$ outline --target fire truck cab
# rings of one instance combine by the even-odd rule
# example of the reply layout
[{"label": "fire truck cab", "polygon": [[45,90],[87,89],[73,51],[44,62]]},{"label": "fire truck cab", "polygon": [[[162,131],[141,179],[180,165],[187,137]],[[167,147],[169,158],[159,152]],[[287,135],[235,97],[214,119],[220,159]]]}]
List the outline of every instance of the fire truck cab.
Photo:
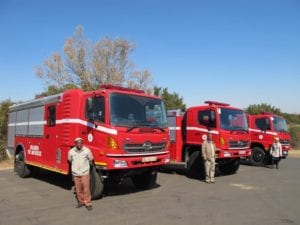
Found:
[{"label": "fire truck cab", "polygon": [[8,147],[15,157],[15,170],[20,177],[27,177],[35,168],[41,168],[64,174],[70,174],[69,164],[67,158],[68,152],[74,145],[74,139],[81,136],[84,140],[84,145],[92,151],[94,158],[94,165],[91,174],[91,188],[93,199],[101,196],[103,189],[103,179],[110,178],[119,183],[125,176],[130,176],[136,188],[145,189],[155,185],[158,167],[163,164],[168,163],[169,159],[168,145],[169,139],[165,107],[163,101],[158,97],[146,94],[142,91],[109,85],[102,85],[98,91],[85,92],[79,89],[69,90],[60,94],[33,100],[10,107],[8,118]]},{"label": "fire truck cab", "polygon": [[201,154],[201,146],[203,141],[206,140],[208,132],[212,134],[213,140],[217,148],[216,156],[217,155],[216,161],[218,169],[224,174],[233,174],[238,170],[241,157],[248,157],[250,154],[250,139],[245,112],[243,110],[229,106],[228,104],[211,101],[205,101],[206,105],[199,106],[188,108],[184,114],[179,110],[174,110],[168,111],[168,124],[170,131],[170,152],[171,162],[184,162],[186,168],[191,177],[204,177],[204,169]]},{"label": "fire truck cab", "polygon": [[270,163],[270,155],[269,151],[274,141],[274,137],[279,137],[283,152],[283,158],[286,158],[288,156],[288,152],[291,148],[290,144],[291,138],[288,132],[288,127],[286,121],[283,117],[266,112],[262,112],[261,114],[255,115],[248,115],[249,130],[251,137],[251,155],[249,158],[250,164],[257,166],[262,166]]}]

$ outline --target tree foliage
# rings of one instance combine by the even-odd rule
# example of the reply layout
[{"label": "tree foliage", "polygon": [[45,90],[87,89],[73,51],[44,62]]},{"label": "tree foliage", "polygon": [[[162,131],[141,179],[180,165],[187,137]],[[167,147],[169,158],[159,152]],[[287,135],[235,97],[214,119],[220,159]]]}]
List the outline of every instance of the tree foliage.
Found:
[{"label": "tree foliage", "polygon": [[281,115],[281,111],[278,107],[277,109],[276,107],[266,103],[262,103],[260,104],[253,104],[248,106],[245,111],[250,114],[255,115],[260,114],[262,112],[268,112],[273,113],[279,115]]},{"label": "tree foliage", "polygon": [[253,104],[248,106],[245,110],[248,113],[254,115],[258,114],[262,112],[270,112],[283,117],[286,119],[289,124],[300,124],[300,114],[296,114],[286,113],[283,112],[278,108],[269,104],[265,103],[260,103],[262,104]]},{"label": "tree foliage", "polygon": [[169,92],[168,88],[164,88],[155,86],[154,89],[154,95],[159,96],[164,100],[166,107],[168,110],[173,109],[180,109],[183,111],[185,111],[186,107],[185,103],[184,105],[183,97],[179,96],[179,94],[175,92],[171,93]]},{"label": "tree foliage", "polygon": [[0,102],[0,160],[2,160],[6,158],[6,143],[7,125],[7,115],[9,108],[13,103],[12,104],[11,100],[7,100]]},{"label": "tree foliage", "polygon": [[107,37],[101,39],[93,43],[84,36],[84,27],[78,26],[73,35],[66,40],[64,45],[62,54],[56,52],[49,58],[44,61],[43,64],[36,68],[36,73],[37,77],[43,79],[48,87],[50,85],[50,89],[43,93],[48,95],[48,91],[57,90],[64,90],[71,87],[78,87],[84,90],[95,90],[99,88],[99,85],[106,83],[136,88],[144,90],[149,93],[152,92],[152,86],[153,86],[151,73],[147,70],[138,71],[129,59],[129,55],[133,52],[135,48],[134,44],[125,39],[119,38],[114,39]]}]

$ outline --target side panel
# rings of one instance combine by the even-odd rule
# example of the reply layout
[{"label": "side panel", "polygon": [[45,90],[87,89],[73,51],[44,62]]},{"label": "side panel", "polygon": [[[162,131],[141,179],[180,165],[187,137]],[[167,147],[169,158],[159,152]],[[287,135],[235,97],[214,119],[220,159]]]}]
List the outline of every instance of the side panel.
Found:
[{"label": "side panel", "polygon": [[31,108],[29,111],[29,126],[28,135],[31,136],[43,136],[44,132],[44,117],[43,119],[44,111],[44,106],[39,106],[41,107]]},{"label": "side panel", "polygon": [[15,146],[14,145],[15,141],[16,125],[15,126],[16,120],[16,112],[10,112],[8,116],[8,127],[7,142],[7,146],[11,154],[13,155],[13,151]]},{"label": "side panel", "polygon": [[169,130],[170,130],[170,144],[169,148],[170,154],[170,159],[173,161],[177,162],[181,162],[182,160],[182,143],[183,145],[182,139],[181,128],[182,116],[168,116],[167,118]]},{"label": "side panel", "polygon": [[27,109],[23,109],[25,110],[17,111],[16,129],[16,135],[26,136],[28,133],[28,122],[29,110]]}]

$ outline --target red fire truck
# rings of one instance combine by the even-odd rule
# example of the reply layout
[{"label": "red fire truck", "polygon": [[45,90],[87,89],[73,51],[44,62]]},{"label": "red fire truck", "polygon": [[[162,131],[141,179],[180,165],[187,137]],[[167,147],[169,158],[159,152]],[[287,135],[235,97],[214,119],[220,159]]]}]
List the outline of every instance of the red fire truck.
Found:
[{"label": "red fire truck", "polygon": [[283,117],[278,116],[271,113],[264,112],[258,115],[248,115],[249,129],[251,136],[251,147],[252,151],[249,160],[251,164],[256,166],[260,166],[270,163],[270,157],[269,151],[275,137],[279,137],[283,150],[283,158],[287,157],[289,149],[291,148],[290,143],[291,138],[289,132],[288,134],[288,129],[286,121]]},{"label": "red fire truck", "polygon": [[245,112],[243,110],[229,106],[228,104],[211,101],[205,101],[207,105],[192,107],[187,110],[184,114],[179,110],[172,110],[167,112],[168,124],[170,131],[170,154],[171,162],[184,163],[188,173],[191,176],[200,178],[204,176],[204,171],[203,162],[201,156],[201,143],[207,138],[207,134],[211,133],[217,148],[217,157],[216,161],[219,171],[223,174],[233,174],[238,170],[241,157],[247,157],[251,154],[250,145],[250,139]]},{"label": "red fire truck", "polygon": [[15,156],[15,170],[20,177],[27,177],[36,167],[68,175],[70,172],[67,157],[68,152],[74,145],[74,137],[83,137],[85,147],[90,148],[94,156],[94,165],[91,176],[91,188],[93,199],[101,196],[103,188],[103,179],[111,178],[118,182],[129,175],[137,188],[144,189],[151,187],[156,182],[158,166],[169,162],[169,153],[168,149],[169,137],[165,107],[163,101],[158,97],[146,94],[142,91],[109,85],[102,85],[98,91],[85,92],[79,89],[69,90],[57,95],[34,100],[12,106],[9,111],[8,126],[8,148]]}]

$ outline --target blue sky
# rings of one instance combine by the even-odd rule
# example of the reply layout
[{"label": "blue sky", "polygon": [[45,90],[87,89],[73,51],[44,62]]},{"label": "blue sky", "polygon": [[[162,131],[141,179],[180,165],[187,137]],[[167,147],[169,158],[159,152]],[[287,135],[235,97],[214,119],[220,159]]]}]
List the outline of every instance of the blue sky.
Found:
[{"label": "blue sky", "polygon": [[43,81],[35,77],[34,68],[39,65],[55,51],[62,51],[64,42],[74,31],[76,26],[81,25],[85,28],[85,36],[95,41],[105,36],[126,38],[136,44],[136,50],[130,57],[140,69],[150,69],[156,85],[169,88],[170,91],[175,91],[182,95],[188,106],[198,105],[209,99],[221,101],[243,108],[251,104],[266,102],[279,107],[282,111],[300,113],[300,0],[200,0],[196,1],[160,0],[104,0],[94,1],[34,0],[0,0],[0,101],[9,98],[15,101],[31,99],[45,88]]}]

